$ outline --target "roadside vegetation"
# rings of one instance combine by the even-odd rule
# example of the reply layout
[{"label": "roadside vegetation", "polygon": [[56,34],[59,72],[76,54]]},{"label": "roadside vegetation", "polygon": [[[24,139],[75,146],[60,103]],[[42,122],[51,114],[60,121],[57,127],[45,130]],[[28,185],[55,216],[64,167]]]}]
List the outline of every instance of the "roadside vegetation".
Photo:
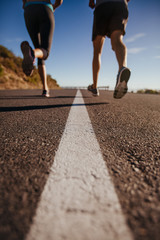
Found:
[{"label": "roadside vegetation", "polygon": [[158,94],[156,95],[160,94],[160,91],[156,90],[148,89],[141,89],[143,90],[138,90],[137,93],[142,94]]},{"label": "roadside vegetation", "polygon": [[[0,89],[30,89],[37,88],[37,89],[42,87],[41,79],[40,79],[37,68],[35,67],[32,77],[28,77],[23,73],[22,68],[22,58],[15,56],[13,52],[9,50],[5,47],[1,45],[0,46]],[[51,75],[47,75],[48,82],[49,88],[59,88],[59,86],[56,80],[51,77]]]}]

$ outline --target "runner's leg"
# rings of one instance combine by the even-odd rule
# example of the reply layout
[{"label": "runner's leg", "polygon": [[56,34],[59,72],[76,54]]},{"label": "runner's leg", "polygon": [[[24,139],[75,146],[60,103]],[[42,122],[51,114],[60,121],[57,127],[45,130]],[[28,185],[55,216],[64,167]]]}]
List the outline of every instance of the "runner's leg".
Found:
[{"label": "runner's leg", "polygon": [[104,43],[105,38],[104,36],[100,36],[98,35],[93,41],[93,52],[94,50],[93,57],[92,67],[93,75],[93,87],[94,89],[97,88],[98,77],[101,65],[101,56]]},{"label": "runner's leg", "polygon": [[127,49],[124,43],[123,42],[123,37],[122,32],[121,30],[118,30],[114,31],[111,35],[111,42],[112,48],[116,55],[117,61],[118,61],[119,71],[122,67],[126,67],[127,65]]}]

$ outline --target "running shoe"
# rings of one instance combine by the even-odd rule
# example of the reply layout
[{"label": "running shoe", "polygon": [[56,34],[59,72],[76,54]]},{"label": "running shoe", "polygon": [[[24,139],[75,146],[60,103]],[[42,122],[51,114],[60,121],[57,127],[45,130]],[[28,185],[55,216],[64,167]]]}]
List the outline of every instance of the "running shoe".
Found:
[{"label": "running shoe", "polygon": [[27,41],[23,41],[21,44],[21,50],[23,54],[23,58],[24,56],[22,63],[23,72],[28,76],[31,76],[32,73],[34,68],[34,64],[35,58],[34,53],[32,49]]},{"label": "running shoe", "polygon": [[44,97],[50,97],[49,90],[43,90],[42,95]]},{"label": "running shoe", "polygon": [[95,88],[94,90],[93,85],[94,84],[88,86],[88,91],[92,92],[92,95],[96,97],[97,96],[99,96],[99,93],[98,88]]},{"label": "running shoe", "polygon": [[117,76],[117,80],[114,92],[114,98],[119,99],[121,98],[127,93],[128,89],[127,84],[130,77],[131,73],[130,69],[126,68],[127,67],[122,67]]}]

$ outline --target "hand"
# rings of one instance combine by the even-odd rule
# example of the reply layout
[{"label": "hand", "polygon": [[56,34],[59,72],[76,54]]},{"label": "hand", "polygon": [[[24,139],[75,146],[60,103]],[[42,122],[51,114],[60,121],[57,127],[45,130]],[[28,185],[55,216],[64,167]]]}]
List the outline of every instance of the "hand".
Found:
[{"label": "hand", "polygon": [[52,4],[54,10],[61,5],[62,5],[63,1],[64,0],[55,0],[55,2],[56,3]]},{"label": "hand", "polygon": [[26,1],[27,0],[23,0],[23,4],[22,8],[24,9]]},{"label": "hand", "polygon": [[94,0],[90,0],[89,5],[90,8],[93,9],[95,8],[95,5]]}]

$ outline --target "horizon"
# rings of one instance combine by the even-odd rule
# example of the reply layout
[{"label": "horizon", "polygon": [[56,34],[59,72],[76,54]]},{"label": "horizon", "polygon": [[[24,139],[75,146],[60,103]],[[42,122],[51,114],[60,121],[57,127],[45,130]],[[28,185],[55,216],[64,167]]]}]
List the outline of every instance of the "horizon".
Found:
[{"label": "horizon", "polygon": [[[79,3],[72,0],[68,0],[63,2],[62,6],[55,11],[55,29],[52,47],[50,55],[46,62],[47,74],[50,74],[57,82],[61,87],[66,86],[87,86],[92,83],[92,43],[91,39],[92,31],[93,12],[88,6],[88,0],[81,0]],[[158,32],[160,20],[160,1],[154,0],[152,2],[141,0],[141,2],[130,0],[129,5],[129,19],[124,40],[128,50],[128,66],[131,70],[131,78],[129,82],[129,91],[143,89],[150,89],[159,90],[160,86],[159,82],[160,70],[159,66],[160,62],[160,30]],[[6,2],[3,2],[0,11],[1,25],[1,33],[0,44],[12,51],[17,56],[23,57],[19,47],[22,40],[27,40],[33,46],[25,26],[21,1],[14,2],[10,0]],[[114,89],[118,67],[114,52],[111,49],[110,41],[107,37],[102,54],[102,63],[99,77],[98,86],[108,86],[112,89]]]}]

